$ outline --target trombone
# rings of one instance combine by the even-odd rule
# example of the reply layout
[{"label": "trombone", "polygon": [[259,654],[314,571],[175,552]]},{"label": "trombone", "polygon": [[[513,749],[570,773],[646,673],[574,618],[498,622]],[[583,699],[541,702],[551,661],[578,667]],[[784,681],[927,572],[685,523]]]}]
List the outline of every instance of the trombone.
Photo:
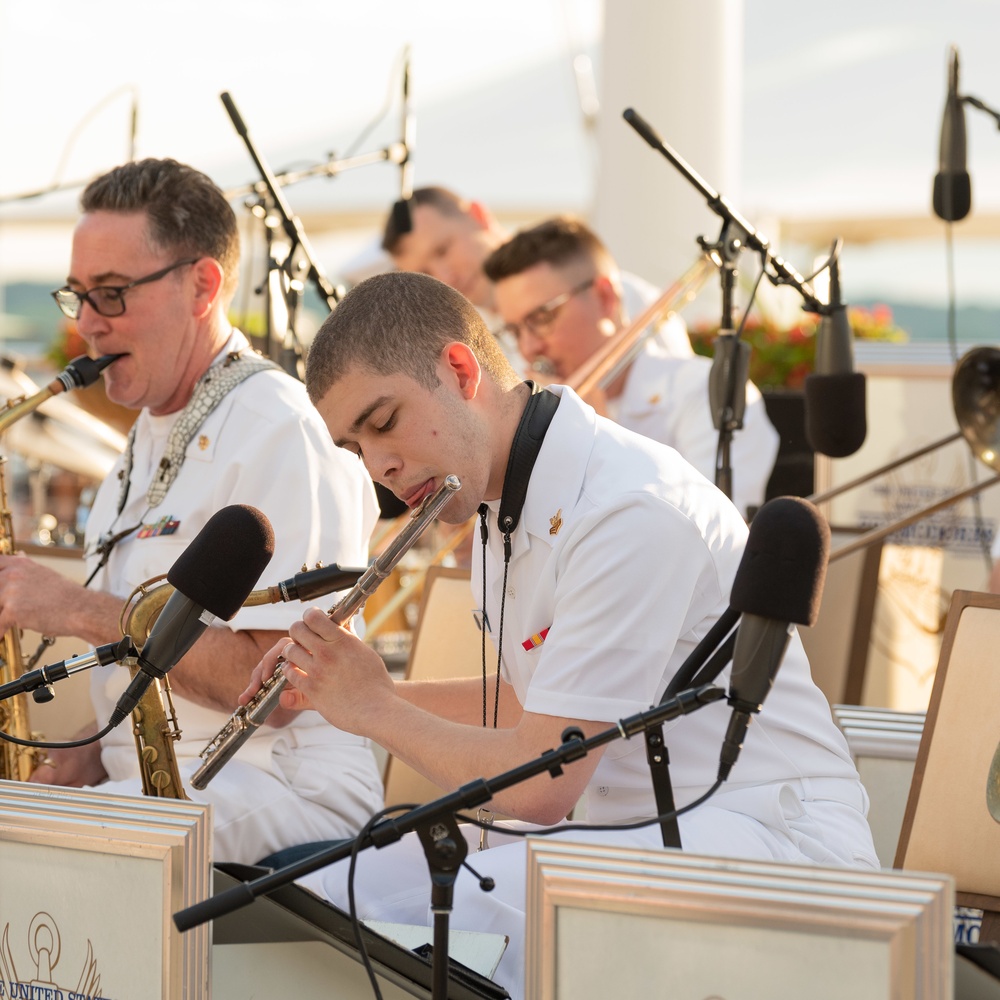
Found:
[{"label": "trombone", "polygon": [[819,505],[957,440],[964,438],[977,458],[999,474],[951,494],[880,528],[873,529],[830,553],[830,561],[847,556],[924,518],[972,496],[1000,482],[1000,349],[985,346],[971,349],[958,361],[952,380],[952,402],[959,430],[841,485],[806,498],[813,503]]},{"label": "trombone", "polygon": [[664,313],[674,312],[695,297],[716,268],[708,254],[699,256],[687,270],[649,306],[627,326],[614,334],[589,358],[567,377],[566,384],[584,398],[595,389],[605,389],[635,358],[649,337],[657,332],[659,321]]}]

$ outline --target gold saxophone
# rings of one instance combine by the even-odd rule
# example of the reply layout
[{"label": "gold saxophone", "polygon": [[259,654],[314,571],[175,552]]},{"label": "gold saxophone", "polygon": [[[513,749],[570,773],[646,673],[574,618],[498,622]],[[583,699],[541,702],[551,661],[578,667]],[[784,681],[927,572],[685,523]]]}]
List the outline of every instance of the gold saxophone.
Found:
[{"label": "gold saxophone", "polygon": [[[164,677],[152,682],[145,690],[132,712],[132,730],[138,756],[143,795],[175,799],[188,799],[181,780],[174,745],[182,736],[173,704],[168,679]],[[156,620],[174,589],[163,575],[140,584],[127,599],[120,616],[120,626],[123,637],[128,636],[138,652],[144,645]],[[129,656],[122,661],[133,678],[138,671],[138,656]]]},{"label": "gold saxophone", "polygon": [[[0,744],[0,779],[26,781],[34,769],[44,757],[44,752],[39,748],[26,747],[4,740]],[[0,702],[0,730],[19,739],[40,740],[42,735],[29,730],[27,694],[21,693]],[[2,658],[0,665],[0,682],[5,684],[20,677],[24,671],[20,629],[15,626],[3,633]],[[8,504],[5,477],[6,458],[0,457],[0,555],[11,555],[15,552],[11,513]]]},{"label": "gold saxophone", "polygon": [[[0,433],[58,393],[92,384],[100,374],[119,355],[108,355],[98,359],[83,357],[76,358],[50,383],[32,396],[8,401],[0,416]],[[0,779],[25,781],[45,756],[43,749],[22,746],[3,740],[0,744]],[[0,730],[22,740],[40,740],[40,735],[29,730],[27,696],[22,693],[0,702]],[[5,684],[18,679],[24,671],[20,628],[14,627],[3,633],[0,681]],[[0,555],[13,555],[15,550],[11,512],[8,505],[4,467],[7,460],[0,455]]]}]

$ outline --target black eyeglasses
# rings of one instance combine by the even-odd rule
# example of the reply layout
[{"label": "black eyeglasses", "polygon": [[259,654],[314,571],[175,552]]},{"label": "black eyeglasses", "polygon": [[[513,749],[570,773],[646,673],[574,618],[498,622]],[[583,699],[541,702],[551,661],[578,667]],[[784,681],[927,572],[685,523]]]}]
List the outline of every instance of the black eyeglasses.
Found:
[{"label": "black eyeglasses", "polygon": [[201,257],[196,257],[179,261],[151,274],[132,281],[122,286],[98,286],[84,292],[80,292],[68,286],[59,289],[51,293],[56,303],[65,316],[73,320],[79,319],[85,300],[100,316],[115,317],[125,314],[125,302],[124,293],[132,288],[159,280],[177,268],[195,263]]},{"label": "black eyeglasses", "polygon": [[526,330],[536,337],[542,337],[546,335],[547,329],[554,321],[560,309],[574,297],[592,286],[596,282],[596,277],[592,277],[565,292],[549,300],[531,311],[518,323],[508,323],[502,328],[502,332],[508,333],[516,339],[520,338],[522,330]]}]

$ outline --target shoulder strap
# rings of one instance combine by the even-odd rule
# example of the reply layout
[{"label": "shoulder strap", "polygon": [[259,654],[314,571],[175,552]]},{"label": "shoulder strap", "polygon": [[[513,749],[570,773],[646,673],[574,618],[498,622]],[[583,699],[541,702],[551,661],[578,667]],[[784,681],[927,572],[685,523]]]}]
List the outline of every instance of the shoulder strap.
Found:
[{"label": "shoulder strap", "polygon": [[[208,369],[198,382],[192,396],[171,430],[158,470],[147,492],[147,503],[150,508],[156,507],[163,500],[182,467],[188,445],[204,422],[230,391],[257,372],[269,369],[281,370],[279,365],[267,358],[251,352],[235,351]],[[118,514],[124,509],[129,489],[135,432],[134,425],[128,437],[124,466],[120,474]]]},{"label": "shoulder strap", "polygon": [[561,398],[554,393],[538,388],[532,381],[526,381],[532,392],[515,434],[508,461],[498,515],[498,525],[505,536],[511,535],[518,525],[525,499],[532,470],[546,433]]}]

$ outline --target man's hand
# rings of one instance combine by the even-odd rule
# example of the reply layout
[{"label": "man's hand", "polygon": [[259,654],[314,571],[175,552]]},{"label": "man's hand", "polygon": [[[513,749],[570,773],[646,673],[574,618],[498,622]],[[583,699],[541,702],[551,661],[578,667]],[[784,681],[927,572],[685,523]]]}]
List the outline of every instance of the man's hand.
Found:
[{"label": "man's hand", "polygon": [[67,635],[65,625],[67,610],[73,608],[85,591],[83,587],[59,573],[23,555],[0,556],[0,632],[5,632],[16,626],[46,634]]},{"label": "man's hand", "polygon": [[99,741],[82,747],[49,750],[46,758],[34,769],[29,778],[30,782],[69,787],[80,787],[97,785],[106,780],[108,776],[101,762],[101,750]]},{"label": "man's hand", "polygon": [[366,721],[384,695],[395,695],[394,683],[387,673],[382,659],[347,628],[337,624],[319,609],[311,608],[289,629],[289,636],[273,645],[255,669],[250,684],[240,697],[240,704],[246,704],[278,666],[289,682],[280,697],[281,708],[291,710],[316,709],[332,724],[346,731],[361,735],[370,735]]}]

